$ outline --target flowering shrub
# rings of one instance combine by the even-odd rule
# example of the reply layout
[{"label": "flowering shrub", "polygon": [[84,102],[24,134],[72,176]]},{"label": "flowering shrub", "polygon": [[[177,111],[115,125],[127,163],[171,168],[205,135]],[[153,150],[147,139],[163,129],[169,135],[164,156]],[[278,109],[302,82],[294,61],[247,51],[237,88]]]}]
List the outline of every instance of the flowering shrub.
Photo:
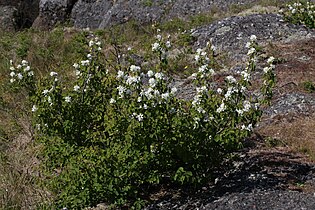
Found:
[{"label": "flowering shrub", "polygon": [[298,1],[292,4],[288,4],[285,9],[280,10],[280,11],[284,16],[287,20],[295,24],[301,24],[305,25],[310,28],[315,28],[315,4],[309,1]]},{"label": "flowering shrub", "polygon": [[[23,61],[20,68],[11,67],[11,83],[27,87],[31,85],[30,97],[37,139],[43,146],[43,157],[50,186],[56,194],[56,204],[58,208],[66,207],[71,209],[94,205],[100,202],[106,202],[123,205],[132,197],[136,208],[143,204],[136,199],[145,185],[158,183],[164,180],[177,182],[183,184],[189,183],[196,184],[208,181],[211,177],[212,173],[227,156],[238,148],[244,138],[248,137],[261,115],[260,105],[269,101],[272,94],[271,88],[274,84],[273,64],[274,58],[268,58],[268,66],[264,68],[262,94],[259,98],[252,96],[249,90],[251,83],[251,73],[256,70],[257,54],[256,36],[251,36],[247,45],[249,58],[245,69],[236,75],[227,76],[223,84],[215,85],[213,77],[218,72],[214,69],[213,54],[215,47],[209,43],[206,49],[197,49],[195,60],[199,67],[197,72],[192,75],[196,89],[196,93],[192,100],[182,100],[177,97],[177,88],[171,86],[173,80],[166,72],[168,65],[168,51],[171,47],[171,42],[158,35],[156,43],[152,44],[152,51],[157,54],[159,62],[151,67],[136,66],[130,58],[123,62],[113,63],[103,62],[101,58],[101,41],[92,34],[88,46],[88,54],[83,60],[73,65],[75,80],[69,89],[64,87],[57,72],[51,72],[47,79],[36,82],[29,79],[33,77],[27,62]],[[18,73],[15,69],[20,69]]]}]

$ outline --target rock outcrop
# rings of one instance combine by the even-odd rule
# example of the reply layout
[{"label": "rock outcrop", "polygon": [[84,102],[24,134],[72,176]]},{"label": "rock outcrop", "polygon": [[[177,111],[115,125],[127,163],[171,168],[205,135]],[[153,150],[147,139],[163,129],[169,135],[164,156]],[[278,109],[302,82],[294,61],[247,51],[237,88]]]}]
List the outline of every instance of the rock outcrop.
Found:
[{"label": "rock outcrop", "polygon": [[248,42],[251,35],[256,34],[259,44],[265,45],[269,42],[280,41],[287,42],[295,39],[298,40],[315,37],[315,31],[307,28],[301,25],[295,25],[284,21],[282,15],[272,14],[252,14],[254,15],[242,16],[236,16],[217,21],[212,24],[196,29],[192,34],[197,40],[196,47],[204,47],[207,41],[212,40],[212,43],[221,51],[227,52],[233,59],[239,59],[243,57],[247,51],[245,48],[246,42]]},{"label": "rock outcrop", "polygon": [[[134,20],[141,24],[160,22],[166,21],[177,18],[183,19],[187,19],[193,15],[197,15],[211,11],[227,11],[235,6],[240,8],[246,5],[253,5],[261,1],[255,0],[163,0],[165,1],[157,0],[1,0],[0,7],[7,6],[12,6],[17,10],[15,20],[17,27],[22,28],[33,26],[37,28],[48,29],[59,23],[72,22],[76,28],[83,28],[100,29],[127,22],[127,21]],[[290,0],[279,0],[281,3],[290,2]],[[310,0],[314,2],[315,0]]]},{"label": "rock outcrop", "polygon": [[33,24],[34,27],[39,28],[46,29],[51,28],[57,24],[66,22],[68,18],[73,6],[76,1],[77,0],[40,0],[39,5],[39,15],[36,19]]},{"label": "rock outcrop", "polygon": [[[250,4],[254,5],[257,0],[163,0],[165,1],[157,0],[97,0],[93,1],[89,0],[41,0],[39,8],[40,8],[40,13],[39,18],[35,21],[34,26],[39,27],[50,27],[59,22],[63,22],[69,20],[78,28],[89,28],[94,29],[105,28],[116,24],[120,24],[131,20],[135,20],[140,24],[151,23],[170,20],[176,18],[186,19],[193,15],[201,14],[211,11],[226,11],[234,5],[240,6]],[[289,0],[281,0],[281,2],[289,2]]]},{"label": "rock outcrop", "polygon": [[17,11],[15,7],[9,6],[3,6],[1,7],[0,8],[0,30],[9,31],[11,31],[15,30],[16,26],[16,20],[15,22],[16,13]]},{"label": "rock outcrop", "polygon": [[0,3],[0,15],[1,19],[0,21],[1,29],[4,30],[13,30],[31,27],[34,21],[38,15],[39,13],[39,0],[1,0]]}]

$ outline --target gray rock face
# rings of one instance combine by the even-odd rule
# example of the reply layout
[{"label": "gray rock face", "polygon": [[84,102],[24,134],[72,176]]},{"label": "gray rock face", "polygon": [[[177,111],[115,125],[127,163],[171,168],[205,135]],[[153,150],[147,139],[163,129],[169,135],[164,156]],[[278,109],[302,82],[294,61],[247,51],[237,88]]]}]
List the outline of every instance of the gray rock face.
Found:
[{"label": "gray rock face", "polygon": [[16,26],[16,22],[15,19],[17,11],[18,10],[14,7],[10,6],[0,6],[0,30],[8,31],[12,31],[15,30]]},{"label": "gray rock face", "polygon": [[113,5],[113,3],[111,0],[91,1],[83,0],[79,0],[74,6],[72,11],[71,14],[71,19],[73,22],[75,27],[82,28],[87,28],[85,27],[94,28],[98,28],[101,23]]},{"label": "gray rock face", "polygon": [[[165,1],[157,0],[76,0],[41,0],[40,7],[40,20],[47,22],[51,25],[54,25],[55,23],[65,21],[69,16],[75,27],[82,28],[86,28],[88,27],[93,29],[100,28],[105,28],[109,26],[126,22],[130,20],[135,20],[140,24],[164,21],[175,18],[185,19],[193,15],[204,13],[213,10],[221,10],[226,11],[233,5],[242,5],[255,3],[258,0],[163,0]],[[281,2],[289,2],[289,0],[281,0]]]},{"label": "gray rock face", "polygon": [[50,28],[56,24],[61,22],[62,23],[66,21],[73,6],[76,1],[77,0],[40,0],[39,5],[39,15],[36,19],[33,24],[34,27],[39,28]]},{"label": "gray rock face", "polygon": [[202,27],[195,30],[192,35],[197,38],[196,47],[204,47],[207,41],[212,40],[212,43],[217,47],[219,51],[225,51],[232,57],[236,59],[242,58],[247,51],[245,48],[246,42],[248,42],[251,35],[256,35],[259,43],[263,45],[271,41],[289,41],[295,39],[300,39],[314,37],[315,35],[314,30],[307,29],[306,27],[299,25],[295,25],[285,22],[281,15],[271,14],[255,14],[247,16],[240,16],[230,17],[216,22],[208,26]]},{"label": "gray rock face", "polygon": [[160,21],[170,1],[162,1],[156,0],[148,1],[148,3],[145,1],[132,0],[128,1],[119,1],[105,0],[93,1],[79,0],[75,5],[71,14],[71,19],[76,27],[81,28],[104,28],[108,27],[112,25],[124,23],[130,20],[135,20],[141,23],[145,23],[157,21]]}]

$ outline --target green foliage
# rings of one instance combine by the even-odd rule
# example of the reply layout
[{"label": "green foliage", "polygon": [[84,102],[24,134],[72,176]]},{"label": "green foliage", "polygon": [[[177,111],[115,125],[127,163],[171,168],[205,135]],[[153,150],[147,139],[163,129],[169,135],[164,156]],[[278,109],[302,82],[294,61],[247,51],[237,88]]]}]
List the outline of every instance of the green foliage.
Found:
[{"label": "green foliage", "polygon": [[315,84],[313,82],[309,81],[305,81],[303,84],[304,91],[305,89],[306,91],[311,93],[315,92]]},{"label": "green foliage", "polygon": [[[62,77],[56,72],[52,71],[48,77],[43,79],[35,78],[27,61],[22,61],[20,65],[15,66],[11,63],[11,86],[28,90],[37,142],[43,146],[42,158],[47,176],[47,184],[56,195],[56,208],[82,209],[87,206],[92,206],[102,202],[118,205],[130,204],[137,208],[144,204],[138,197],[144,186],[167,180],[181,184],[199,185],[211,179],[212,171],[216,169],[224,159],[241,146],[242,140],[250,135],[253,128],[261,116],[260,104],[268,102],[272,95],[272,86],[274,85],[273,58],[268,59],[268,65],[264,70],[264,85],[262,89],[263,97],[257,99],[249,93],[251,73],[256,69],[257,44],[255,35],[251,37],[251,41],[247,44],[249,59],[246,68],[237,75],[226,77],[224,83],[217,87],[213,86],[216,64],[214,60],[214,47],[209,43],[206,49],[198,49],[194,59],[199,67],[198,71],[192,75],[196,89],[195,97],[190,100],[179,99],[177,89],[171,86],[173,79],[167,73],[170,66],[168,56],[171,45],[169,38],[165,39],[160,35],[156,36],[157,40],[152,46],[152,50],[158,58],[142,66],[136,66],[132,56],[127,54],[121,56],[118,46],[114,46],[115,59],[107,55],[104,62],[100,39],[90,33],[88,43],[87,58],[73,65],[76,78],[74,82],[66,86],[62,82]],[[59,32],[51,37],[59,36]],[[79,36],[79,42],[84,42]]]},{"label": "green foliage", "polygon": [[315,5],[313,2],[307,1],[296,1],[295,3],[289,4],[288,4],[286,8],[285,8],[280,11],[284,16],[287,20],[295,24],[301,24],[305,25],[310,28],[315,28]]}]

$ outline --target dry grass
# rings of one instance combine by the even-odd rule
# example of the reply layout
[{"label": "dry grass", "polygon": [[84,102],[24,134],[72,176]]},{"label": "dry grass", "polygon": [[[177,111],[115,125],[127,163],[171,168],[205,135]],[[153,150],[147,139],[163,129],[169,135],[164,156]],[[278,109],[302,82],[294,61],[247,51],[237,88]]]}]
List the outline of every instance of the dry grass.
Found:
[{"label": "dry grass", "polygon": [[266,126],[258,131],[259,133],[265,136],[268,136],[275,139],[280,140],[286,143],[294,149],[294,150],[305,153],[310,156],[314,161],[315,159],[315,113],[311,116],[306,118],[299,118],[294,120],[290,122],[285,118],[276,120],[270,125]]}]

